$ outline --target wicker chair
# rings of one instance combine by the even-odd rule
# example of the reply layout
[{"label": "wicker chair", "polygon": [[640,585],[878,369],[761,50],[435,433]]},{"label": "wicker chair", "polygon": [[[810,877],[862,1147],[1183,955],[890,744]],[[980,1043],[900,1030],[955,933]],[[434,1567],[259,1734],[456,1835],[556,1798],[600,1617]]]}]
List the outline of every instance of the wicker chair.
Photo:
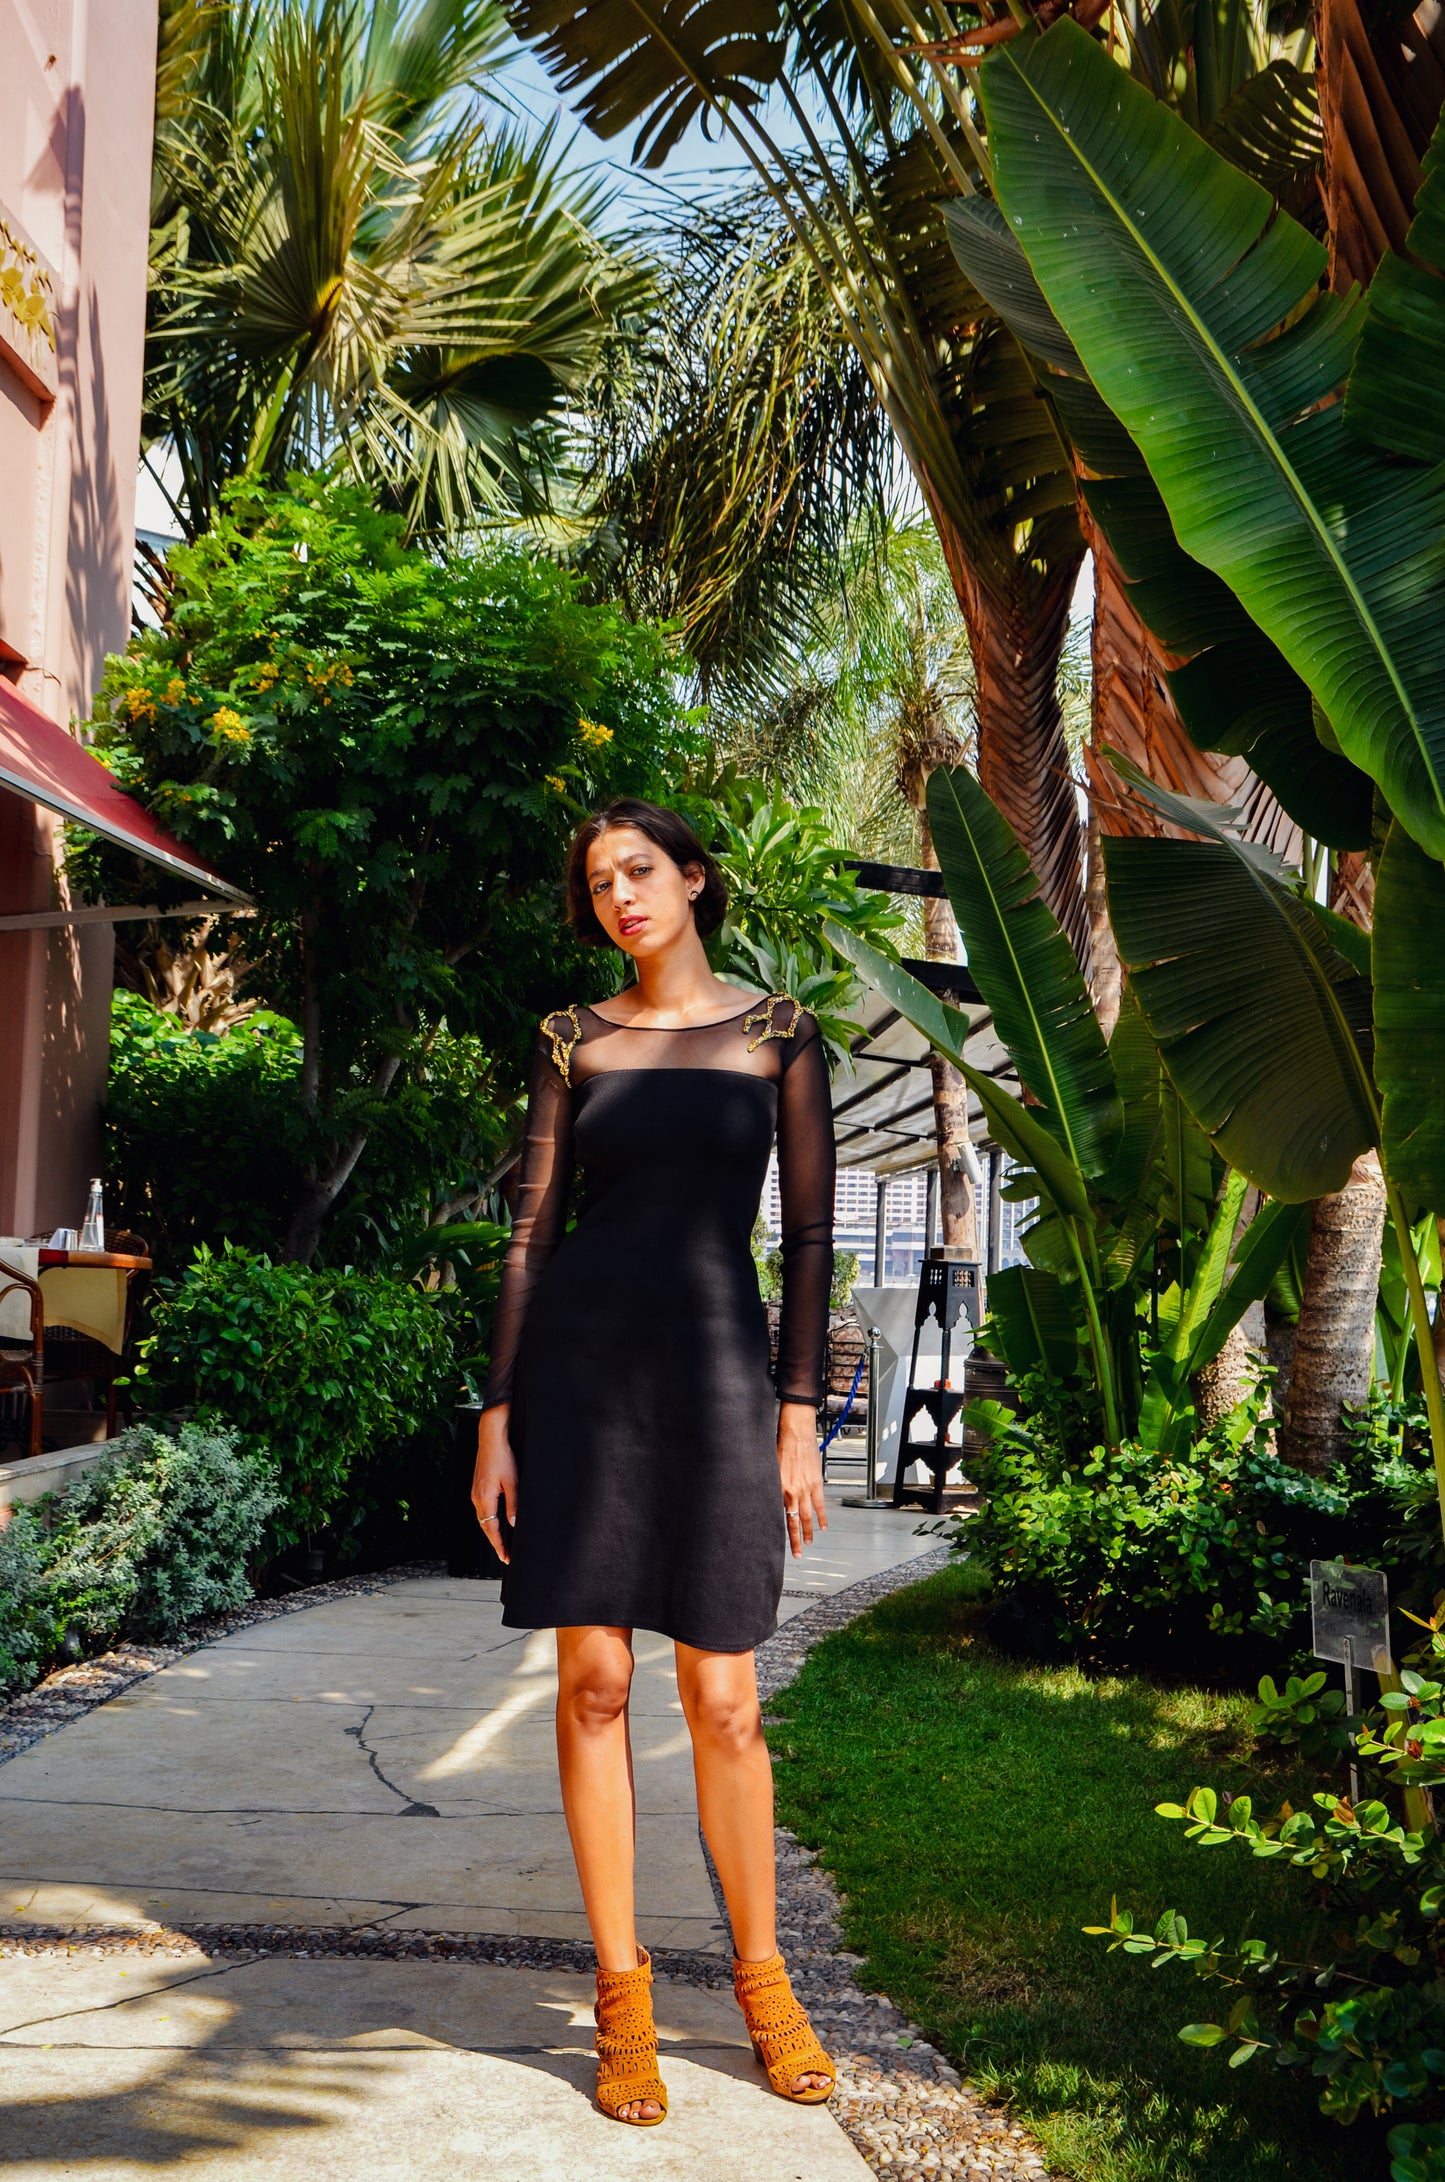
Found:
[{"label": "wicker chair", "polygon": [[[66,1326],[53,1326],[50,1335],[51,1381],[89,1380],[94,1388],[105,1387],[107,1437],[115,1438],[118,1419],[115,1380],[126,1364],[132,1340],[139,1287],[149,1276],[134,1271],[127,1273],[125,1324],[121,1351],[117,1354],[101,1341]],[[109,1236],[109,1249],[125,1255],[145,1257],[150,1253],[144,1237],[122,1229]]]},{"label": "wicker chair", "polygon": [[35,1457],[42,1453],[42,1435],[45,1337],[42,1295],[39,1284],[6,1264],[0,1263],[0,1301],[19,1290],[29,1298],[30,1333],[28,1341],[20,1342],[0,1338],[0,1393],[24,1392],[28,1403],[28,1456]]}]

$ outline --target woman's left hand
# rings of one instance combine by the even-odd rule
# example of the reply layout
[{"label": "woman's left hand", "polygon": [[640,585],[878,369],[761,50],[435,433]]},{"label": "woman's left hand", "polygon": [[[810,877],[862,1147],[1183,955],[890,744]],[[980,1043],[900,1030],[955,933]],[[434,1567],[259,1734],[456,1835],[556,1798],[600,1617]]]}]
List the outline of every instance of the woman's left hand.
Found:
[{"label": "woman's left hand", "polygon": [[800,1558],[803,1544],[813,1542],[815,1517],[819,1530],[828,1528],[823,1478],[812,1406],[797,1402],[783,1402],[779,1411],[777,1449],[790,1549],[794,1558]]}]

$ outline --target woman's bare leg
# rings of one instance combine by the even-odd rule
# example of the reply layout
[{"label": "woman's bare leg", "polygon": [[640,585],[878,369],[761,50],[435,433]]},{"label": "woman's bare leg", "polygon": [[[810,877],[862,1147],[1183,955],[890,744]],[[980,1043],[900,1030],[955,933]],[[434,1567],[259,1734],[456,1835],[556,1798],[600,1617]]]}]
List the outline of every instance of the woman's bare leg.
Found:
[{"label": "woman's bare leg", "polygon": [[[635,1835],[635,1802],[627,1710],[633,1664],[630,1629],[588,1625],[557,1629],[559,1680],[556,1726],[561,1788],[568,1829],[599,1966],[608,1971],[631,1971],[637,1967],[633,1875]],[[621,2109],[627,2115],[656,2116],[662,2109],[651,2098]]]},{"label": "woman's bare leg", "polygon": [[[776,1952],[776,1899],[772,1771],[761,1722],[753,1653],[708,1653],[679,1643],[675,1646],[679,1692],[692,1740],[700,1821],[726,1897],[735,1951],[743,1961],[764,1961]],[[794,2090],[825,2086],[830,2079],[806,2073],[795,2080]]]}]

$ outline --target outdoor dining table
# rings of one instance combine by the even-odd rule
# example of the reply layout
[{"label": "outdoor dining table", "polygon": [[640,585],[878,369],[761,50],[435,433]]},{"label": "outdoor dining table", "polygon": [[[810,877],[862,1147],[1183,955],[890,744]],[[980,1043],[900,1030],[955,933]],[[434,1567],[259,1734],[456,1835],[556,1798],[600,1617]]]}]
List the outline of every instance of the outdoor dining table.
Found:
[{"label": "outdoor dining table", "polygon": [[[153,1267],[150,1256],[131,1252],[9,1245],[0,1239],[0,1265],[8,1260],[39,1285],[43,1318],[43,1337],[49,1350],[49,1377],[56,1382],[71,1377],[104,1379],[106,1386],[107,1431],[115,1432],[114,1374],[126,1345],[133,1282]],[[19,1324],[0,1327],[12,1340],[22,1332]],[[10,1299],[12,1314],[18,1298],[12,1289]]]}]

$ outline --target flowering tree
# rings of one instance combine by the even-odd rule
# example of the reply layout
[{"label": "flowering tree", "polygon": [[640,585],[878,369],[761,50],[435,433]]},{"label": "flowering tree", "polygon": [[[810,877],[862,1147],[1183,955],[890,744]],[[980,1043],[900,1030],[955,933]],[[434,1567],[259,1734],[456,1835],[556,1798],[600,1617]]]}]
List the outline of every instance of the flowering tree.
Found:
[{"label": "flowering tree", "polygon": [[[441,1025],[504,1043],[556,995],[558,938],[552,889],[577,807],[619,794],[656,794],[687,765],[694,734],[676,707],[663,638],[579,598],[557,568],[510,548],[439,559],[403,544],[399,524],[353,492],[297,481],[286,495],[238,487],[209,533],[172,553],[174,588],[167,626],[143,633],[107,667],[95,735],[111,767],[178,833],[252,894],[260,912],[254,944],[273,1002],[295,1017],[302,1035],[300,1093],[308,1140],[306,1177],[287,1236],[287,1255],[306,1262],[404,1071]],[[127,876],[95,851],[91,876],[114,897]]]}]

